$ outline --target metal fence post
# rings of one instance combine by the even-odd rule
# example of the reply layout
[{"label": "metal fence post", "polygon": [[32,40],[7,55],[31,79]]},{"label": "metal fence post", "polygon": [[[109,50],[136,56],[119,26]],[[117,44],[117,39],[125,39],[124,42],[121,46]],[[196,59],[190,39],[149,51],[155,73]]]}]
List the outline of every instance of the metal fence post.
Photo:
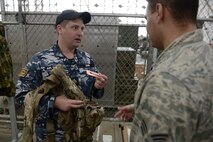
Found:
[{"label": "metal fence post", "polygon": [[21,44],[21,51],[22,63],[22,67],[26,65],[28,58],[27,45],[26,32],[26,28],[24,24],[23,23],[24,21],[22,13],[22,5],[21,1],[23,0],[18,0],[18,21],[20,30]]},{"label": "metal fence post", "polygon": [[18,131],[16,117],[16,113],[14,101],[14,97],[8,97],[8,104],[10,117],[11,123],[12,137],[12,142],[18,142]]}]

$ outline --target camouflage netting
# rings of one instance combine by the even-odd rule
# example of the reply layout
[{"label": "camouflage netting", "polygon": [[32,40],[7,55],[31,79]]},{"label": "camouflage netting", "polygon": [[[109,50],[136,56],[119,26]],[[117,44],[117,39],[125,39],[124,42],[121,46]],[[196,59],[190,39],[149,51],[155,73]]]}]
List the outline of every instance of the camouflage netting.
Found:
[{"label": "camouflage netting", "polygon": [[5,36],[4,27],[2,23],[0,23],[0,96],[14,96],[15,94],[15,86],[13,82],[13,78],[12,73],[13,75],[12,61],[9,49],[7,45],[7,40],[6,42]]}]

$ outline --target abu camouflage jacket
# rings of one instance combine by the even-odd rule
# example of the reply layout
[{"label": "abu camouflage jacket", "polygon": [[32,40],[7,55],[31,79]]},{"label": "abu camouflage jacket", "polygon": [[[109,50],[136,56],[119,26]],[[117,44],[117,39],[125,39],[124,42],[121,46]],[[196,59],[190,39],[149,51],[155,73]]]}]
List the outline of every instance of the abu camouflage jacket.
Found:
[{"label": "abu camouflage jacket", "polygon": [[[34,90],[28,93],[25,98],[24,121],[24,127],[22,137],[22,142],[35,142],[35,131],[34,124],[38,113],[38,104],[42,96],[46,95],[49,93],[53,93],[62,94],[58,92],[63,92],[67,98],[72,99],[80,100],[84,101],[84,108],[80,109],[73,109],[67,112],[59,111],[58,118],[58,122],[65,132],[64,137],[64,142],[92,142],[92,136],[97,126],[101,123],[104,113],[103,108],[97,106],[96,102],[87,99],[82,92],[77,86],[65,73],[62,65],[58,65],[51,70],[51,74],[44,82],[41,86]],[[51,120],[48,120],[47,128],[48,134],[45,140],[49,142],[55,141],[54,137],[55,133],[54,125]]]},{"label": "abu camouflage jacket", "polygon": [[154,66],[152,71],[150,71],[144,79],[139,81],[137,90],[135,96],[135,101],[134,105],[135,109],[135,113],[132,126],[130,142],[208,142],[213,142],[213,49],[208,44],[203,41],[203,37],[202,30],[195,30],[195,31],[187,33],[176,40],[167,48],[162,52],[158,58],[158,60]]},{"label": "abu camouflage jacket", "polygon": [[4,36],[4,27],[0,22],[0,96],[14,96],[15,94],[15,86],[13,82],[13,70],[12,61],[9,49],[7,45],[7,42]]}]

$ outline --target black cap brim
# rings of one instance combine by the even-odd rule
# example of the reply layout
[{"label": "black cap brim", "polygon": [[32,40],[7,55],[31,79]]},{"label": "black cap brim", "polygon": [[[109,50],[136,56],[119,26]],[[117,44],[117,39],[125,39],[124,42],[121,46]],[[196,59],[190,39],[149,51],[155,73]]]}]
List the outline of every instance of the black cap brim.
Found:
[{"label": "black cap brim", "polygon": [[84,23],[85,24],[89,23],[91,20],[91,16],[89,12],[81,12],[83,13],[79,13],[79,18],[82,18]]}]

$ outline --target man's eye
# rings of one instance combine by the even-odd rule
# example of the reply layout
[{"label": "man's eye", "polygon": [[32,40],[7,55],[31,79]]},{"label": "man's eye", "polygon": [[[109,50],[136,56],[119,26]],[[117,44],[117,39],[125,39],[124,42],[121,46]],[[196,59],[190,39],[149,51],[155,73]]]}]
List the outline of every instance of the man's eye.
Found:
[{"label": "man's eye", "polygon": [[78,26],[73,26],[72,28],[76,30],[78,29]]}]

